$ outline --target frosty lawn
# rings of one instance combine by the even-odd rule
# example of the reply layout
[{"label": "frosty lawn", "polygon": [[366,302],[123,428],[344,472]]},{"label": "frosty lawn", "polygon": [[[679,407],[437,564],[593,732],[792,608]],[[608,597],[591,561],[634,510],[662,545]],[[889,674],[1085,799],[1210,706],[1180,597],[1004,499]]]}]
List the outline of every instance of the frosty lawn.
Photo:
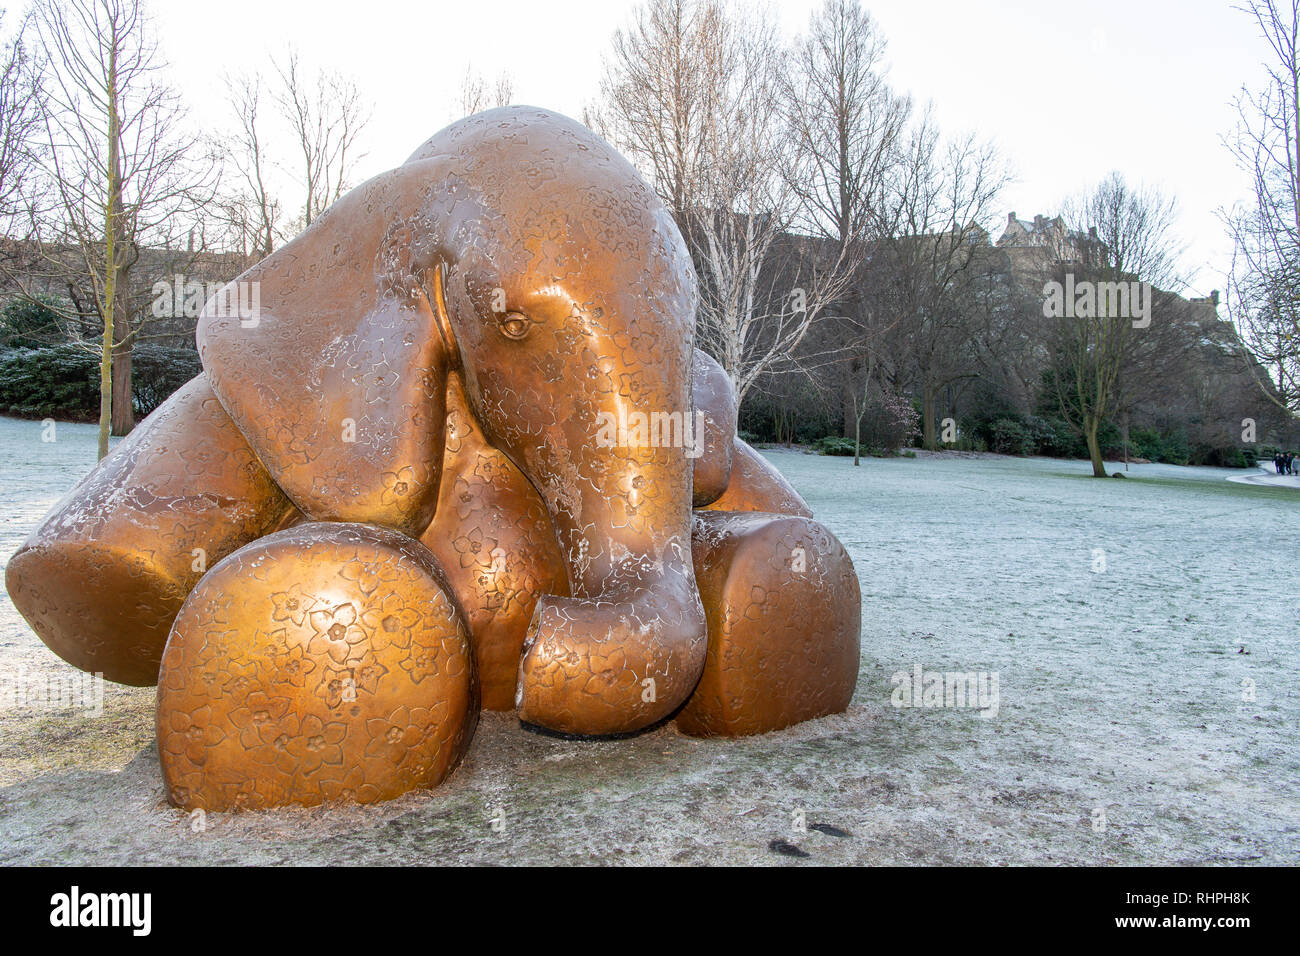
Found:
[{"label": "frosty lawn", "polygon": [[[152,739],[153,690],[107,686],[103,716],[9,705],[5,691],[71,670],[43,648],[5,598],[0,605],[0,863],[227,863],[658,862],[800,864],[767,848],[775,838],[799,845],[820,863],[1294,863],[1300,856],[1300,603],[1300,490],[1226,481],[1226,470],[1133,465],[1127,481],[1091,479],[1086,462],[943,456],[853,462],[778,450],[767,452],[851,552],[864,590],[863,669],[851,711],[777,734],[736,741],[693,740],[667,727],[631,740],[583,743],[527,732],[509,715],[485,715],[467,761],[446,786],[383,805],[209,816],[201,823],[165,806]],[[6,559],[51,505],[94,461],[94,427],[59,424],[55,444],[41,442],[41,423],[0,419],[0,552]],[[997,693],[997,708],[893,707],[890,695],[918,670],[981,676]],[[848,830],[846,838],[798,827],[800,820]]]}]

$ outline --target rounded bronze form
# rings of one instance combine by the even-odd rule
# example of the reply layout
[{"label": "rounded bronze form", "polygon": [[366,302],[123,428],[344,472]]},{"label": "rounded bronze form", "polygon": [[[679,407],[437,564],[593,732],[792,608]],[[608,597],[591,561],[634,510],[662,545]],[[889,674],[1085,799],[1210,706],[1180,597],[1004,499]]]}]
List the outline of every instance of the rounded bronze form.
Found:
[{"label": "rounded bronze form", "polygon": [[521,650],[537,601],[542,594],[568,594],[568,583],[553,530],[540,497],[509,457],[487,444],[467,405],[460,377],[453,373],[448,379],[446,445],[441,492],[435,519],[421,539],[437,558],[465,616],[472,637],[484,709],[513,710]]},{"label": "rounded bronze form", "polygon": [[836,537],[810,518],[753,513],[699,512],[695,517],[694,554],[696,573],[708,621],[709,645],[703,677],[675,721],[683,732],[697,736],[737,736],[764,733],[844,710],[852,697],[859,669],[860,591],[851,560]]},{"label": "rounded bronze form", "polygon": [[157,712],[159,753],[170,800],[179,807],[217,810],[315,804],[340,798],[364,803],[393,798],[412,789],[436,786],[454,769],[468,745],[477,721],[478,704],[473,655],[466,626],[433,555],[418,542],[390,530],[354,524],[307,523],[276,533],[232,553],[201,580],[179,613],[163,657]]},{"label": "rounded bronze form", "polygon": [[697,415],[696,424],[702,425],[698,455],[693,462],[693,506],[699,508],[713,503],[725,493],[730,481],[736,437],[738,406],[732,382],[722,366],[708,354],[696,348],[692,368],[693,401]]},{"label": "rounded bronze form", "polygon": [[[707,639],[689,554],[692,495],[692,366],[697,288],[689,252],[669,211],[633,165],[591,131],[558,113],[514,106],[469,116],[428,139],[401,167],[376,177],[335,202],[309,229],[239,278],[260,288],[260,313],[251,319],[214,310],[200,316],[197,335],[202,361],[218,395],[283,490],[312,519],[363,521],[418,535],[429,529],[440,495],[446,377],[461,369],[468,403],[487,443],[513,461],[539,494],[550,521],[569,587],[539,600],[519,675],[533,690],[521,697],[523,718],[553,729],[595,734],[631,731],[664,717],[681,705],[698,676]],[[672,423],[649,437],[636,421]]]},{"label": "rounded bronze form", "polygon": [[667,209],[631,164],[587,129],[554,113],[523,107],[485,112],[455,124],[423,145],[399,171],[414,181],[438,176],[419,222],[437,224],[447,265],[442,297],[470,405],[489,443],[514,461],[539,493],[549,516],[568,581],[568,592],[540,598],[522,651],[519,702],[520,719],[560,731],[584,734],[627,733],[667,716],[686,699],[702,667],[706,634],[689,555],[693,444],[685,433],[693,411],[691,374],[696,288],[688,250]]},{"label": "rounded bronze form", "polygon": [[442,458],[443,398],[449,357],[427,289],[429,262],[414,266],[410,260],[420,243],[406,218],[418,204],[424,183],[393,172],[379,176],[341,198],[304,232],[238,277],[238,285],[258,289],[258,306],[248,317],[211,302],[198,319],[196,338],[203,366],[221,401],[275,479],[302,512],[313,520],[370,522],[417,535],[429,524],[436,502]]},{"label": "rounded bronze form", "polygon": [[173,621],[187,594],[208,568],[239,547],[268,532],[291,512],[291,507],[215,397],[202,374],[173,394],[61,501],[6,565],[6,585],[15,605],[50,649],[74,666],[116,682],[142,686],[157,683],[159,662]]},{"label": "rounded bronze form", "polygon": [[729,482],[725,493],[710,503],[702,510],[726,512],[761,512],[812,517],[812,510],[782,474],[759,453],[741,439],[736,437]]},{"label": "rounded bronze form", "polygon": [[704,666],[706,634],[696,621],[705,619],[694,584],[677,577],[676,582],[660,582],[658,590],[636,589],[595,602],[549,596],[540,600],[524,644],[516,702],[520,720],[564,733],[595,736],[628,733],[640,730],[670,715],[691,692]]}]

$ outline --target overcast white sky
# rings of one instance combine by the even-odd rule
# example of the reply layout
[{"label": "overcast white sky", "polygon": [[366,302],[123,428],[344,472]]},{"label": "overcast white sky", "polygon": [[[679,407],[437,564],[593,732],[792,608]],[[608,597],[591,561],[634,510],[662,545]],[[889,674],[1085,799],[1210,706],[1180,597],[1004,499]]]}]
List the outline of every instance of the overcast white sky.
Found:
[{"label": "overcast white sky", "polygon": [[[1196,295],[1222,285],[1229,249],[1214,211],[1246,196],[1248,185],[1219,141],[1235,124],[1231,102],[1244,81],[1258,86],[1265,49],[1248,18],[1223,0],[964,0],[878,0],[867,4],[888,38],[892,81],[921,101],[933,100],[944,129],[972,129],[995,140],[1013,164],[1019,180],[1006,192],[1005,212],[1055,214],[1062,198],[1080,191],[1114,168],[1131,180],[1157,184],[1178,197]],[[513,77],[516,100],[576,116],[596,95],[603,57],[614,29],[627,23],[633,0],[219,0],[151,0],[160,43],[195,120],[207,126],[227,121],[221,73],[262,67],[294,44],[307,64],[346,67],[375,105],[360,179],[397,165],[422,141],[450,120],[461,82],[469,66],[490,78],[505,69]],[[769,6],[788,37],[803,31],[817,0],[782,0]]]}]

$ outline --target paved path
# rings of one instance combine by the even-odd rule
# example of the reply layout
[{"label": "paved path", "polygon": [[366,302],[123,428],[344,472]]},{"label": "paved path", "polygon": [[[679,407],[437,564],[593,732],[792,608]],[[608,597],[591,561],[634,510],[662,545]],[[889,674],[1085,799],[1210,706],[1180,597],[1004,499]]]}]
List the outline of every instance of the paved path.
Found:
[{"label": "paved path", "polygon": [[1248,471],[1244,474],[1231,476],[1227,480],[1242,483],[1275,487],[1288,487],[1300,490],[1300,475],[1278,475],[1271,461],[1260,461],[1256,471]]}]

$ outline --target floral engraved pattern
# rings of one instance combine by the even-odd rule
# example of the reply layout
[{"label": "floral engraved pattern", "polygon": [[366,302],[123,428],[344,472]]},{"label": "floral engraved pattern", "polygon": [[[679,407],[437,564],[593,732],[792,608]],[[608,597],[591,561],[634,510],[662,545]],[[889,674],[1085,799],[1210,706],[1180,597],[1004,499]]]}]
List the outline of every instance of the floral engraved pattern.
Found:
[{"label": "floral engraved pattern", "polygon": [[294,583],[289,589],[272,595],[272,599],[274,607],[271,618],[275,621],[287,621],[299,626],[303,625],[307,615],[316,602],[305,592],[300,583]]},{"label": "floral engraved pattern", "polygon": [[433,555],[414,540],[384,529],[348,524],[302,524],[252,543],[202,580],[180,613],[163,661],[159,698],[160,753],[171,799],[183,806],[218,810],[319,803],[329,799],[381,800],[413,788],[434,786],[454,768],[470,738],[478,714],[477,684],[468,631]]},{"label": "floral engraved pattern", "polygon": [[[857,577],[846,551],[830,532],[810,518],[756,513],[700,511],[695,514],[694,549],[698,583],[709,618],[709,647],[704,673],[693,696],[677,718],[677,726],[687,734],[729,736],[767,732],[845,709],[853,695],[859,664],[860,594]],[[747,568],[745,577],[726,574],[733,564]]]},{"label": "floral engraved pattern", "polygon": [[314,634],[308,646],[309,652],[318,657],[327,656],[337,664],[341,664],[362,651],[361,645],[368,640],[366,631],[355,625],[358,615],[354,604],[347,603],[332,609],[323,609],[312,612],[310,619]]}]

